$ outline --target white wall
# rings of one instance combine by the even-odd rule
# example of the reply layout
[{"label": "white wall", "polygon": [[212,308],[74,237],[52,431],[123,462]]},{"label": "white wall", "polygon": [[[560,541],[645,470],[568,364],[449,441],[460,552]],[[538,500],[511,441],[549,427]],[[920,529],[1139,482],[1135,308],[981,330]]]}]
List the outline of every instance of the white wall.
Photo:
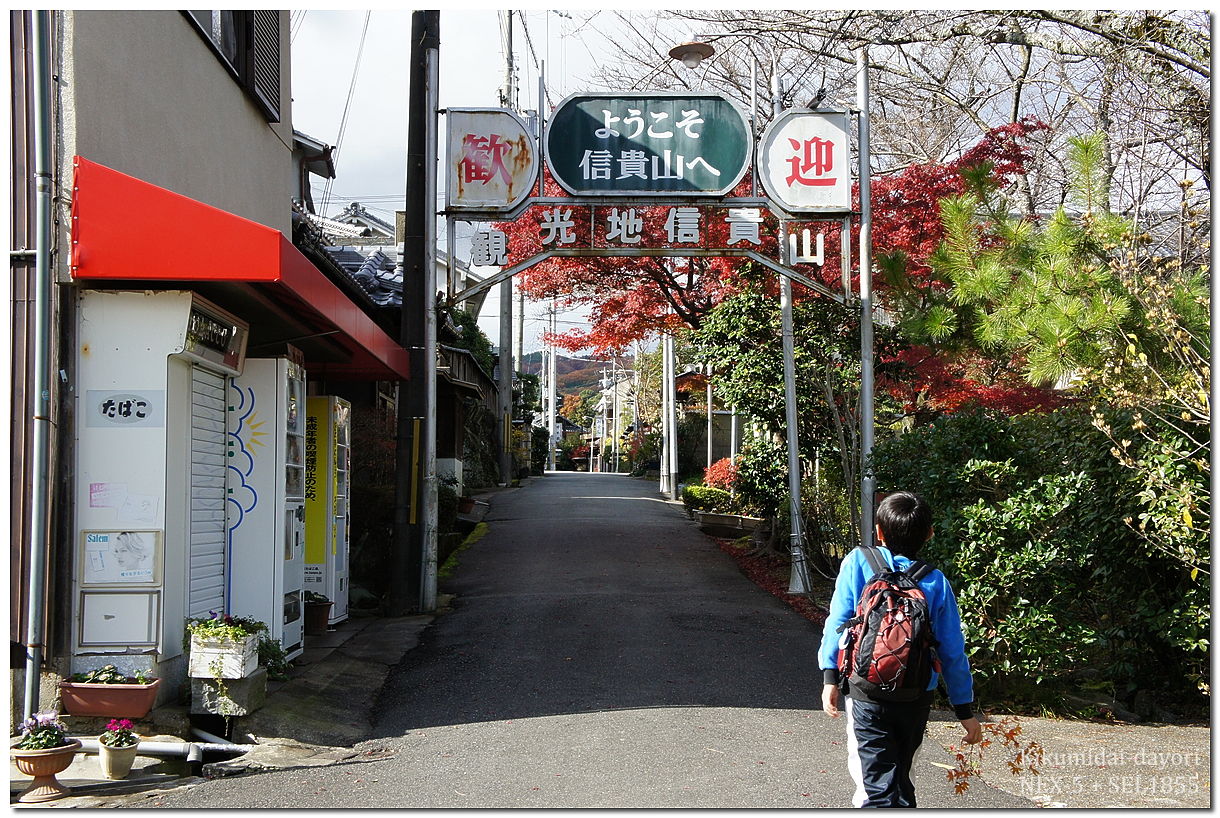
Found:
[{"label": "white wall", "polygon": [[[171,397],[181,391],[181,371],[171,378],[171,354],[181,351],[191,303],[190,292],[124,292],[88,291],[81,293],[79,305],[78,387],[76,391],[77,440],[75,521],[73,551],[77,583],[82,569],[79,557],[83,530],[157,530],[163,532],[163,556],[161,570],[161,649],[167,657],[180,654],[186,576],[184,515],[181,503],[182,442],[171,443],[171,434],[180,439],[183,413]],[[163,415],[156,425],[98,425],[90,396],[112,391],[162,396]],[[73,609],[80,605],[79,589],[73,595]],[[136,501],[148,501],[147,512]]]}]

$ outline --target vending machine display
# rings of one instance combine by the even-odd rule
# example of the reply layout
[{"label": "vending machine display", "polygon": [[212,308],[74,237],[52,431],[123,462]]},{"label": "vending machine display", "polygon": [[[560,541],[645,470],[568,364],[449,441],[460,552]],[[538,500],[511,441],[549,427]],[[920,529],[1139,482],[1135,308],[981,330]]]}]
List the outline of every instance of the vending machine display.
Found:
[{"label": "vending machine display", "polygon": [[229,400],[228,512],[230,583],[230,613],[264,621],[291,659],[303,650],[303,589],[305,554],[305,374],[300,364],[288,358],[248,359],[242,375],[230,379]]},{"label": "vending machine display", "polygon": [[304,576],[304,588],[323,595],[332,602],[329,623],[334,624],[348,618],[349,584],[349,531],[351,406],[347,401],[332,395],[308,398],[305,439],[305,471],[304,475],[306,536]]}]

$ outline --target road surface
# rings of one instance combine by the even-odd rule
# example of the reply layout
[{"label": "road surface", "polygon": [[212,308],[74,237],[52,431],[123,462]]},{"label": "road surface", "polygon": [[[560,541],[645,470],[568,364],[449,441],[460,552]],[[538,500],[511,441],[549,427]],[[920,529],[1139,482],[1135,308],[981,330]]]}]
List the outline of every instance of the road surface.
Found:
[{"label": "road surface", "polygon": [[[456,599],[392,675],[383,692],[375,736],[358,747],[387,752],[375,760],[222,779],[154,799],[151,805],[168,807],[425,808],[766,808],[851,807],[843,724],[820,713],[816,652],[821,629],[751,583],[678,507],[660,500],[654,483],[612,475],[555,473],[494,497],[486,536],[460,554],[458,568],[441,586]],[[1030,807],[1032,802],[977,783],[965,796],[953,796],[941,766],[949,758],[929,741],[914,769],[920,806],[939,808]]]}]

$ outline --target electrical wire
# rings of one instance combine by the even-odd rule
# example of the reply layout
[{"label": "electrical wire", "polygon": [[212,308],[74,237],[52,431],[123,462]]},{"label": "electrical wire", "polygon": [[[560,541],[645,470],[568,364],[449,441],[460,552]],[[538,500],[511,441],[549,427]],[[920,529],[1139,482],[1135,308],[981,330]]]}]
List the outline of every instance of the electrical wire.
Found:
[{"label": "electrical wire", "polygon": [[[342,115],[338,135],[332,153],[332,160],[337,164],[339,152],[342,144],[358,76],[371,15],[371,11],[366,11],[361,35],[351,79]],[[325,213],[330,201],[333,178],[327,180],[320,210]]]},{"label": "electrical wire", "polygon": [[[533,60],[536,71],[540,74],[541,70],[537,54],[534,47],[528,25],[526,15],[520,15],[521,27],[525,35],[527,47]],[[550,90],[544,82],[544,93],[547,104],[553,106]],[[539,104],[541,108],[541,100]]]},{"label": "electrical wire", "polygon": [[290,44],[293,44],[302,26],[304,20],[309,11],[307,9],[292,12],[292,18],[296,18],[290,22]]}]

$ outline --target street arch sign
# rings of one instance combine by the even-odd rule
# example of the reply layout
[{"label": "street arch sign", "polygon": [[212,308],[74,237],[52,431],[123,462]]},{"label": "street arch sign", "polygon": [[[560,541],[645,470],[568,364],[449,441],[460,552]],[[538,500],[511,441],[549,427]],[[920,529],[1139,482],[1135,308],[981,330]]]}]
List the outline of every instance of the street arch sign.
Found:
[{"label": "street arch sign", "polygon": [[575,94],[563,100],[552,115],[546,132],[545,153],[548,167],[559,184],[572,195],[637,196],[659,195],[721,196],[731,191],[748,170],[752,145],[750,127],[744,114],[733,101],[719,94]]}]

